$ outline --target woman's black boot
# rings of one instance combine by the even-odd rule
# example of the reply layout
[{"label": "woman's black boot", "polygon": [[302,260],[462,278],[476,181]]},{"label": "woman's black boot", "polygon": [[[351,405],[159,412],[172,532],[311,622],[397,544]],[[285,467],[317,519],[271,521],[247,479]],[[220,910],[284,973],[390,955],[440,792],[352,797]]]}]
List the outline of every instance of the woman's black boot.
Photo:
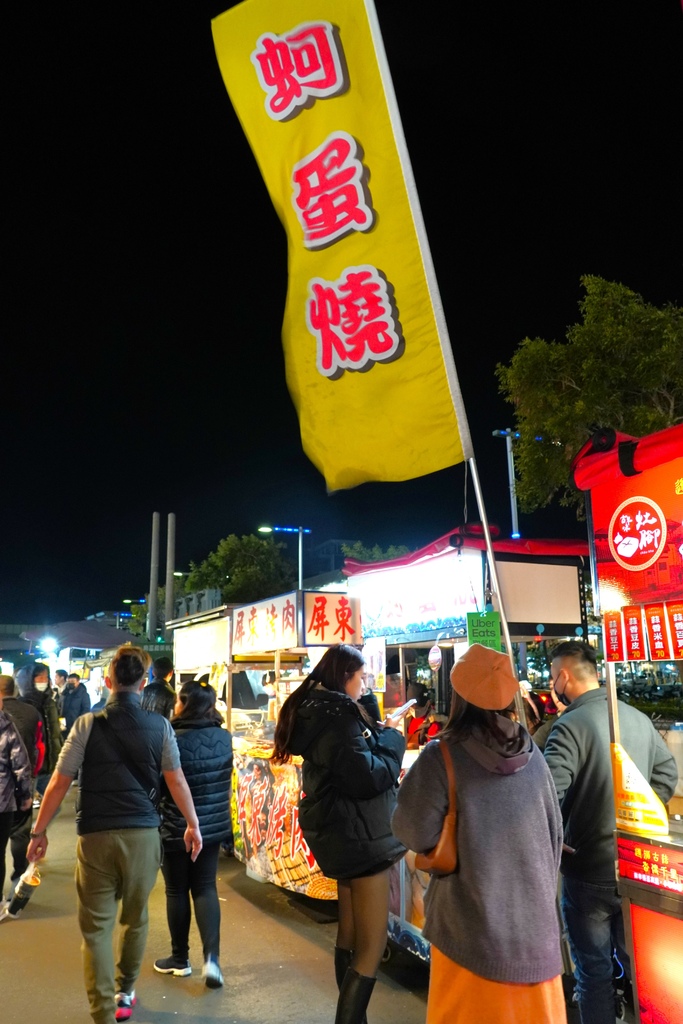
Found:
[{"label": "woman's black boot", "polygon": [[352,950],[345,949],[335,946],[334,951],[334,960],[335,976],[338,989],[340,990],[348,968],[350,967],[353,954]]},{"label": "woman's black boot", "polygon": [[365,1013],[377,979],[358,974],[353,968],[349,967],[344,978],[340,991],[335,1020],[335,1024],[363,1024]]}]

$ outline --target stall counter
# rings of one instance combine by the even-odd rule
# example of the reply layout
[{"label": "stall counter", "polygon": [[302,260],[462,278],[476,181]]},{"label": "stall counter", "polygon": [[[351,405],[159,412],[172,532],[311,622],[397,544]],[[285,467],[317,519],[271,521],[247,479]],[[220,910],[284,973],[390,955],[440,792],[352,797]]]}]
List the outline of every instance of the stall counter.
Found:
[{"label": "stall counter", "polygon": [[274,746],[268,739],[245,736],[233,737],[234,764],[231,808],[235,851],[235,856],[245,864],[250,877],[271,882],[280,887],[318,899],[337,900],[337,884],[323,875],[302,834],[298,819],[298,804],[301,787],[301,758],[293,758],[290,764],[276,765],[269,760]]},{"label": "stall counter", "polygon": [[[264,737],[236,736],[233,740],[234,757],[232,803],[232,815],[235,856],[245,864],[249,876],[316,899],[337,900],[337,883],[323,875],[301,832],[298,819],[298,802],[301,789],[301,757],[295,757],[287,765],[274,765],[270,760],[273,743]],[[421,930],[424,923],[424,895],[431,876],[415,868],[415,854],[410,851],[391,870],[390,906],[388,937],[399,946],[425,961],[429,960],[429,943],[423,938]],[[419,750],[409,750],[404,753],[403,772],[409,769],[419,755]]]}]

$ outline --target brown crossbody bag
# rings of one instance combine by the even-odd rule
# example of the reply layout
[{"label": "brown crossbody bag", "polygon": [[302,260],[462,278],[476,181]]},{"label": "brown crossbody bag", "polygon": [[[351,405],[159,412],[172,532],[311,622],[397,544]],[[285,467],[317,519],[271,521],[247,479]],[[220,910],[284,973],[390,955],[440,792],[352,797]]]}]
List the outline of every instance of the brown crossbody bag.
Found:
[{"label": "brown crossbody bag", "polygon": [[448,811],[444,819],[440,836],[436,846],[430,851],[416,854],[415,865],[417,869],[438,876],[443,876],[453,873],[457,866],[456,823],[456,785],[454,769],[451,755],[447,744],[437,739],[444,761],[448,779],[449,802]]}]

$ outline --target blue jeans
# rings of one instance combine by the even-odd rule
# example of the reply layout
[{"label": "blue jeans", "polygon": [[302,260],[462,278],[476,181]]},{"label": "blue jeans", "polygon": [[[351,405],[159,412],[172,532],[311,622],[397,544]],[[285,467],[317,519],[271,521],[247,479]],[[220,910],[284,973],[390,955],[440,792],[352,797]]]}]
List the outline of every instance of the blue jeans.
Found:
[{"label": "blue jeans", "polygon": [[562,909],[575,968],[581,1024],[615,1024],[615,1001],[612,952],[615,948],[626,973],[630,978],[630,962],[625,949],[624,928],[620,897],[617,892],[615,883],[591,883],[564,876],[562,886]]}]

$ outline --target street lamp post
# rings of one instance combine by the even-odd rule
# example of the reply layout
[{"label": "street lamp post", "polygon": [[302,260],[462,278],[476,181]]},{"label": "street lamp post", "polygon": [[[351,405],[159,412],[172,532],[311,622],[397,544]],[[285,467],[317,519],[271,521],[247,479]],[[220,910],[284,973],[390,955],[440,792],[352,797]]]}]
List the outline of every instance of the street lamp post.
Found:
[{"label": "street lamp post", "polygon": [[303,573],[303,533],[311,533],[311,529],[302,527],[303,526],[293,527],[271,526],[264,525],[258,528],[258,532],[265,533],[279,532],[292,533],[298,533],[298,589],[302,591]]},{"label": "street lamp post", "polygon": [[520,434],[509,428],[502,430],[494,430],[491,436],[498,437],[504,437],[506,441],[507,461],[509,485],[512,525],[512,530],[511,537],[518,540],[521,536],[519,530],[516,491],[514,460],[512,444],[513,438],[519,438]]}]

